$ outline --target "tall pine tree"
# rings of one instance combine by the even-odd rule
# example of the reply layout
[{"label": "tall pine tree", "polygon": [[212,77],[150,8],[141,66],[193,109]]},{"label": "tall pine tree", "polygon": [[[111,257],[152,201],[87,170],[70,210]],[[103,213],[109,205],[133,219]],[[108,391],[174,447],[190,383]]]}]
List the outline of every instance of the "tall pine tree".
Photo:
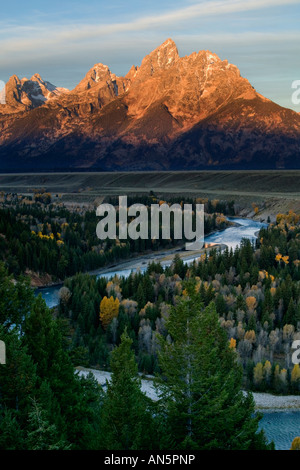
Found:
[{"label": "tall pine tree", "polygon": [[141,390],[141,383],[138,374],[138,370],[133,351],[131,350],[132,341],[125,330],[121,337],[121,342],[119,346],[113,350],[111,360],[111,367],[112,373],[111,380],[107,385],[107,390],[103,402],[101,414],[101,437],[100,448],[107,450],[137,450],[141,449],[148,450],[155,448],[154,432],[153,431],[152,405],[151,401]]},{"label": "tall pine tree", "polygon": [[187,288],[187,293],[172,310],[167,325],[171,341],[161,339],[161,351],[159,357],[159,361],[162,373],[158,386],[167,417],[167,423],[169,438],[169,448],[178,449],[209,450],[214,449],[233,450],[268,449],[263,432],[258,432],[259,417],[254,415],[255,410],[253,398],[251,394],[244,395],[241,389],[242,377],[242,371],[236,360],[236,353],[230,348],[226,334],[219,324],[214,302],[204,309],[199,296],[195,292],[194,285],[190,284]]}]

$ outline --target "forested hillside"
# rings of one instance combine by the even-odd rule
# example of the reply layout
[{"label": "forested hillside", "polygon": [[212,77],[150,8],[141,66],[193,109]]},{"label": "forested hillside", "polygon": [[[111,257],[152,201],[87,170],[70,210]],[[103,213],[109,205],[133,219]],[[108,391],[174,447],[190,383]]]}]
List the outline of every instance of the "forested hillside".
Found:
[{"label": "forested hillside", "polygon": [[300,217],[290,211],[289,215],[279,214],[276,223],[261,231],[255,247],[247,239],[234,251],[226,249],[223,253],[216,249],[204,254],[190,266],[185,265],[177,254],[171,267],[164,268],[159,264],[151,263],[145,273],[131,274],[128,278],[98,279],[81,274],[65,281],[65,286],[61,291],[60,314],[69,320],[71,331],[71,348],[75,363],[102,368],[107,368],[110,351],[118,344],[125,326],[132,340],[140,371],[149,374],[159,372],[157,335],[169,336],[166,324],[172,306],[176,305],[178,296],[185,295],[184,281],[193,280],[199,297],[205,307],[214,302],[221,326],[226,333],[231,347],[237,351],[240,362],[244,370],[244,386],[248,389],[281,393],[300,393],[300,366],[291,362],[292,342],[300,339]]},{"label": "forested hillside", "polygon": [[[292,343],[300,338],[300,217],[294,213],[278,214],[276,222],[261,230],[255,245],[246,239],[235,251],[215,249],[204,252],[190,265],[186,265],[177,253],[171,266],[164,268],[158,263],[149,264],[146,272],[108,280],[80,272],[71,277],[73,265],[60,266],[64,285],[60,290],[60,305],[50,311],[40,296],[35,297],[26,273],[36,249],[38,264],[56,259],[58,267],[63,254],[94,257],[92,228],[97,221],[91,212],[77,213],[38,202],[29,207],[20,205],[1,211],[0,227],[2,261],[0,265],[0,339],[5,342],[7,363],[0,368],[0,449],[258,449],[271,448],[258,428],[259,418],[256,414],[251,390],[268,391],[283,394],[300,392],[300,366],[291,362]],[[90,375],[86,380],[75,373],[77,365],[112,371],[112,381],[103,389]],[[159,401],[153,402],[143,394],[138,373],[154,375]],[[207,221],[216,221],[216,202],[206,202]],[[50,262],[47,267],[53,266],[53,275],[58,277],[58,272]]]},{"label": "forested hillside", "polygon": [[139,449],[153,450],[176,449],[267,449],[273,446],[266,443],[263,431],[258,431],[259,416],[254,415],[254,402],[251,395],[244,396],[241,390],[242,369],[236,364],[237,354],[229,347],[226,335],[219,323],[213,302],[206,309],[196,292],[193,284],[187,285],[187,292],[173,309],[166,324],[172,341],[160,335],[161,349],[159,355],[159,362],[162,373],[157,383],[161,395],[159,402],[153,402],[141,392],[140,380],[132,342],[125,327],[119,346],[113,349],[110,359],[112,378],[105,391],[90,377],[81,379],[74,373],[67,336],[68,332],[66,322],[51,313],[40,296],[35,298],[27,280],[21,278],[15,283],[0,263],[0,281],[1,317],[0,338],[5,342],[7,351],[7,362],[0,367],[0,449],[39,450],[98,449],[114,450]]},{"label": "forested hillside", "polygon": [[[35,192],[34,200],[30,201],[24,197],[20,199],[11,195],[2,195],[3,204],[0,200],[0,258],[5,262],[9,272],[17,275],[30,271],[39,275],[48,274],[54,283],[77,273],[95,270],[149,250],[154,251],[183,245],[186,239],[180,240],[174,239],[174,231],[173,220],[171,220],[171,239],[142,240],[144,239],[110,240],[98,240],[96,233],[96,226],[100,219],[92,208],[84,209],[79,206],[70,210],[60,203],[51,203],[51,195],[44,192]],[[219,201],[212,201],[204,200],[206,213],[204,230],[206,234],[226,227],[228,223],[223,215],[230,215],[234,213],[233,202]],[[165,202],[152,195],[135,198],[128,198],[128,207],[135,202],[143,204],[147,207],[154,203],[161,204]],[[193,199],[179,197],[172,199],[167,204],[180,203],[194,203]],[[118,209],[119,202],[117,198],[107,198],[106,202],[112,204]],[[149,232],[151,229],[151,221],[149,212]]]}]

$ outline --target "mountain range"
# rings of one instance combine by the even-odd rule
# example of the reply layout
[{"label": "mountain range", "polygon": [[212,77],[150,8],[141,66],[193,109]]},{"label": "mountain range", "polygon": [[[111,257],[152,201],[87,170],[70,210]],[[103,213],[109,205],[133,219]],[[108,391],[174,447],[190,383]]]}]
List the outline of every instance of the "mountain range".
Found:
[{"label": "mountain range", "polygon": [[236,169],[277,169],[300,168],[300,114],[276,104],[258,93],[246,78],[242,77],[238,68],[208,51],[195,52],[188,56],[180,57],[175,42],[169,39],[143,59],[140,66],[133,66],[124,77],[115,76],[106,65],[99,63],[91,68],[81,82],[72,90],[56,87],[36,74],[30,79],[19,79],[15,74],[10,78],[5,87],[6,104],[0,105],[0,172],[53,171],[97,171]]}]

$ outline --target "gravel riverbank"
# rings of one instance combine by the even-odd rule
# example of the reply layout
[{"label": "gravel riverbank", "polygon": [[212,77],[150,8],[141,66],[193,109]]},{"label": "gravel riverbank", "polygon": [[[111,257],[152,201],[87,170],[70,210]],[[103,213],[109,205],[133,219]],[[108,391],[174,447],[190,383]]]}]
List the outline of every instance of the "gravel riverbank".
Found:
[{"label": "gravel riverbank", "polygon": [[291,411],[292,410],[296,410],[300,411],[300,395],[292,395],[282,396],[274,395],[267,393],[253,393],[254,399],[256,404],[256,408],[260,410],[271,410],[273,411],[278,410],[282,411],[287,410]]},{"label": "gravel riverbank", "polygon": [[[295,395],[279,396],[266,393],[258,393],[254,392],[253,395],[255,402],[257,410],[270,410],[274,411],[276,410],[280,411],[289,410],[300,410],[300,396]],[[80,376],[87,376],[90,371],[93,374],[99,384],[104,385],[106,384],[106,380],[110,381],[111,373],[106,371],[102,371],[80,367],[77,367]],[[152,381],[150,377],[147,379],[142,379],[142,389],[151,399],[156,400],[157,396],[155,388]]]}]

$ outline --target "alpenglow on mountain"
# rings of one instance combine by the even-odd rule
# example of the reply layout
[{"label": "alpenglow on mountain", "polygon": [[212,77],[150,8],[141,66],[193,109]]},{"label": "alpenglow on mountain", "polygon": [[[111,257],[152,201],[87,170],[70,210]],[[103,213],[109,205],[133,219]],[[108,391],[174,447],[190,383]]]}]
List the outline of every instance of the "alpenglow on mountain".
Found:
[{"label": "alpenglow on mountain", "polygon": [[118,77],[105,65],[98,63],[91,68],[81,82],[71,91],[57,87],[45,81],[37,73],[29,80],[12,76],[6,86],[6,105],[0,105],[0,171],[103,170],[107,171],[138,170],[252,169],[300,168],[300,114],[280,106],[260,95],[240,73],[238,68],[208,51],[195,52],[188,56],[180,57],[175,43],[169,39],[144,58],[140,66],[133,66],[125,77]]}]

